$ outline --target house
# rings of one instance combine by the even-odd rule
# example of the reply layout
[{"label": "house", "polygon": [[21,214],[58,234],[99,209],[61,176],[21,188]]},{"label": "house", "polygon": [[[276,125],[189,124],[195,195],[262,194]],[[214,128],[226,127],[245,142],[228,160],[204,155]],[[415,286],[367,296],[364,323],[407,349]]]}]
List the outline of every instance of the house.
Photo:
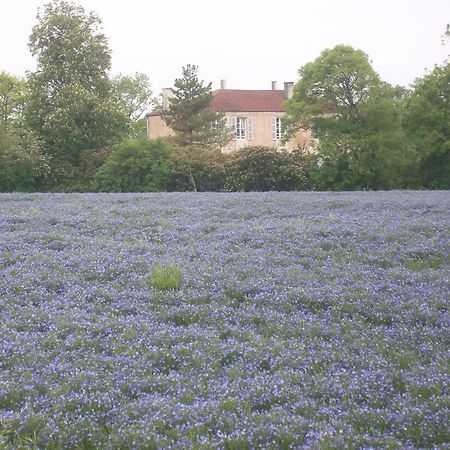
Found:
[{"label": "house", "polygon": [[[294,83],[286,82],[283,90],[278,90],[276,82],[272,82],[272,90],[238,90],[226,88],[225,80],[222,80],[220,89],[213,92],[213,98],[208,108],[224,113],[227,127],[232,137],[228,144],[223,148],[223,152],[231,152],[247,146],[264,146],[279,149],[284,148],[292,150],[298,147],[308,147],[310,140],[309,132],[304,131],[297,134],[294,139],[286,143],[282,144],[282,133],[281,120],[284,114],[284,102],[292,96]],[[147,135],[149,139],[153,139],[173,135],[173,131],[168,127],[162,118],[160,112],[156,111],[147,115]],[[168,108],[172,89],[163,89],[162,98],[162,108]]]}]

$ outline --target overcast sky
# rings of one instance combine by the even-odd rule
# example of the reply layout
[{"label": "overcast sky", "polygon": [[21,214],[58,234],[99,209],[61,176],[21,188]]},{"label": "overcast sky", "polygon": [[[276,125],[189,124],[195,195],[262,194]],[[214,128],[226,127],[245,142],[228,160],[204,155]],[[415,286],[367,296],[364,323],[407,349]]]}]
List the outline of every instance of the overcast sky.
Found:
[{"label": "overcast sky", "polygon": [[[450,45],[442,45],[441,38],[446,26],[450,21],[450,0],[236,0],[116,0],[77,0],[86,10],[96,12],[100,17],[112,51],[112,72],[127,74],[142,72],[150,77],[154,93],[158,94],[163,87],[170,87],[181,74],[181,67],[190,64],[198,65],[200,78],[213,84],[213,89],[218,88],[222,79],[226,79],[228,89],[270,89],[271,81],[277,81],[280,89],[284,81],[298,81],[298,68],[318,57],[321,51],[339,44],[348,44],[367,53],[376,71],[386,82],[407,86],[435,65],[444,62],[450,52]],[[0,69],[21,77],[28,70],[34,70],[35,62],[28,50],[28,38],[36,19],[38,7],[46,4],[47,0],[0,0]]]}]

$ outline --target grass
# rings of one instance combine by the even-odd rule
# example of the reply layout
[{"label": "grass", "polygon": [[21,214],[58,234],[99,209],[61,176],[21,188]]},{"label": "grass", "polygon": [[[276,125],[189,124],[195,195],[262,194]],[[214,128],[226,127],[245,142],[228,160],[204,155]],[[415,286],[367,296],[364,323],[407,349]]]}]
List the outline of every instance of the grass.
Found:
[{"label": "grass", "polygon": [[146,279],[147,287],[164,291],[173,290],[178,290],[180,289],[183,277],[182,272],[177,265],[162,265],[161,263],[157,263],[156,265],[152,267]]}]

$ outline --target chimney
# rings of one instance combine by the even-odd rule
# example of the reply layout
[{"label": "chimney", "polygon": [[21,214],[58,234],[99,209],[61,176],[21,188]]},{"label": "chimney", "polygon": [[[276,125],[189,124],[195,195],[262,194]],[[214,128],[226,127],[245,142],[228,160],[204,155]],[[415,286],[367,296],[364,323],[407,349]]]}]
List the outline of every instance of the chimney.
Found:
[{"label": "chimney", "polygon": [[227,80],[224,79],[220,80],[220,88],[221,90],[225,90],[226,88],[226,81]]},{"label": "chimney", "polygon": [[165,110],[169,109],[170,102],[170,98],[173,97],[173,93],[171,88],[163,88],[162,91],[161,95],[162,99],[162,106],[163,110]]},{"label": "chimney", "polygon": [[290,99],[293,95],[294,86],[294,82],[284,82],[284,95],[285,99]]},{"label": "chimney", "polygon": [[271,82],[272,88],[272,90],[277,90],[277,81],[273,81]]}]

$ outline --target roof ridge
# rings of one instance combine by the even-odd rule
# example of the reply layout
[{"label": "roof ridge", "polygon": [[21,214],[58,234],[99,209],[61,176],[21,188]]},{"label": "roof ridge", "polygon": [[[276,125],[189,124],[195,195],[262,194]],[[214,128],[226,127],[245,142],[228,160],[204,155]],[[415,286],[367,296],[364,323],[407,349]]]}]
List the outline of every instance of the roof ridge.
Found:
[{"label": "roof ridge", "polygon": [[227,89],[219,89],[221,88],[214,90],[213,93],[220,92],[240,91],[253,92],[283,92],[284,94],[284,90],[280,89],[231,89],[225,88]]}]

